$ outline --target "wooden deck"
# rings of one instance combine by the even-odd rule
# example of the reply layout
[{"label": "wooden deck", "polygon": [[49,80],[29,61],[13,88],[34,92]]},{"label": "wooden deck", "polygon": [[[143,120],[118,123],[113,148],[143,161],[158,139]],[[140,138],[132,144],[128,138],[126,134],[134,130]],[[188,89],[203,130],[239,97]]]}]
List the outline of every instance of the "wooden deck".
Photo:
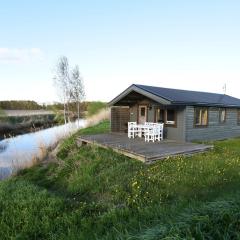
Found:
[{"label": "wooden deck", "polygon": [[160,142],[151,143],[147,143],[141,138],[129,139],[126,134],[115,134],[109,133],[111,134],[100,134],[94,135],[80,136],[77,141],[79,145],[90,144],[94,144],[100,147],[113,149],[114,151],[125,155],[129,157],[133,158],[149,163],[156,160],[166,158],[170,156],[183,155],[190,155],[196,153],[203,152],[213,148],[213,146],[209,145],[200,144],[183,142],[178,142],[170,140],[164,140]]}]

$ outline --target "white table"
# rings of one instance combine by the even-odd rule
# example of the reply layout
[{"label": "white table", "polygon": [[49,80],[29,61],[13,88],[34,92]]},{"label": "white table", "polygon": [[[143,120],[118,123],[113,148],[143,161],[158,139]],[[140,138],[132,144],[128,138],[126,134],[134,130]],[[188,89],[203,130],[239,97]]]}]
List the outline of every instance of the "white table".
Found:
[{"label": "white table", "polygon": [[[139,137],[145,137],[145,142],[146,140],[148,141],[152,140],[154,143],[155,139],[159,141],[163,139],[163,124],[158,124],[154,123],[148,124],[136,124],[136,123],[128,126],[128,136],[129,138],[133,138],[137,135]],[[160,130],[158,125],[161,125]]]}]

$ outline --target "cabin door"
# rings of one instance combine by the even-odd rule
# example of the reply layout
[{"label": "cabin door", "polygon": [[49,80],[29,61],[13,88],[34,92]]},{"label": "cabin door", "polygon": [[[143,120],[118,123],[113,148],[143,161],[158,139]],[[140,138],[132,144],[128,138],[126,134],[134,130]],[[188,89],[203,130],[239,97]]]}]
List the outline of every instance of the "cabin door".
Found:
[{"label": "cabin door", "polygon": [[145,105],[139,105],[138,114],[138,123],[140,124],[144,124],[147,120],[147,106]]}]

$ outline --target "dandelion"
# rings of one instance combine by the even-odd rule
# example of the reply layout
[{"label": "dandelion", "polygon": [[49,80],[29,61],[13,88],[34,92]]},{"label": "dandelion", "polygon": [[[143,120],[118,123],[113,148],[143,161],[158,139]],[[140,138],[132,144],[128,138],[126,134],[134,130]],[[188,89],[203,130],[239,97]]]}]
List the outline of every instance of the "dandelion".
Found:
[{"label": "dandelion", "polygon": [[137,185],[137,181],[136,181],[132,183],[132,187],[135,187],[133,186]]}]

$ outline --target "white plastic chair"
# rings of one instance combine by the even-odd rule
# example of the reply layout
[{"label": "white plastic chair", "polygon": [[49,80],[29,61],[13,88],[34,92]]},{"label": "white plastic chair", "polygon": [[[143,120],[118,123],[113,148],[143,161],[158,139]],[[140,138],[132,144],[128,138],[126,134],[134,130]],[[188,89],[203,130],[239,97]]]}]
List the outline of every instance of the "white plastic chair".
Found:
[{"label": "white plastic chair", "polygon": [[156,124],[156,125],[154,129],[154,139],[158,141],[164,140],[163,139],[163,125],[165,124]]},{"label": "white plastic chair", "polygon": [[150,142],[150,141],[154,142],[155,140],[155,136],[154,138],[155,134],[154,136],[155,132],[154,133],[155,129],[154,131],[155,128],[153,126],[152,128],[148,128],[145,133],[144,135],[145,139],[145,142]]},{"label": "white plastic chair", "polygon": [[137,123],[135,122],[128,122],[128,138],[134,138],[137,133],[138,133],[137,128]]}]

